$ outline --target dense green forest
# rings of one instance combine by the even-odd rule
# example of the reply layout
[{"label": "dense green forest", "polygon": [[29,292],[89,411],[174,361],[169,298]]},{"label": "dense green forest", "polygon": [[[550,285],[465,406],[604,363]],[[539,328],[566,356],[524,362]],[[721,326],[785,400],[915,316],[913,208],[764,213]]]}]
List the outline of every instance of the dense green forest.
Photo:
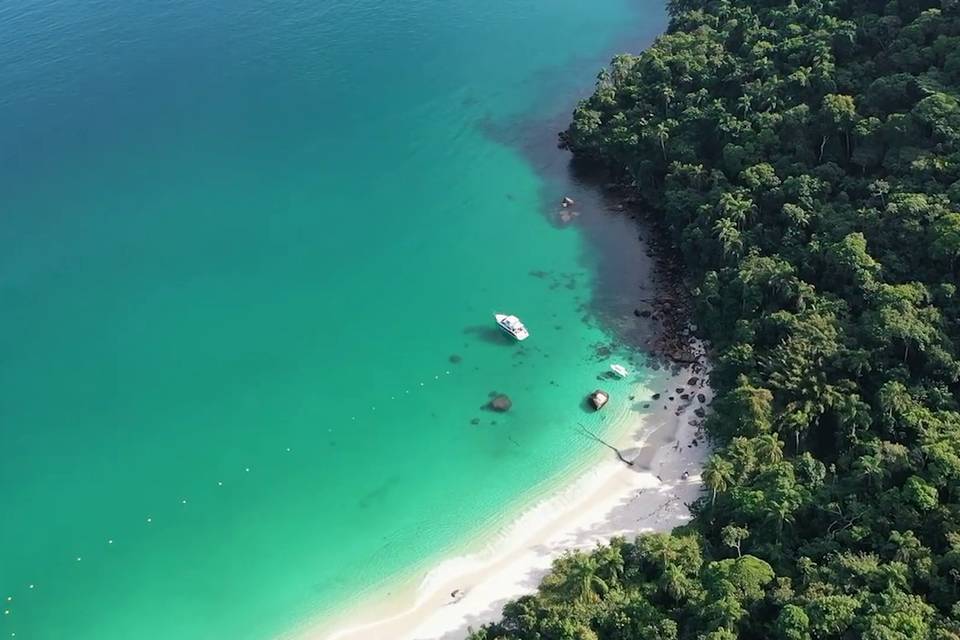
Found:
[{"label": "dense green forest", "polygon": [[536,594],[506,606],[502,621],[473,633],[472,640],[602,640],[867,638],[876,640],[960,638],[960,271],[960,12],[959,0],[838,0],[834,1],[672,0],[670,30],[641,56],[620,55],[600,74],[595,93],[579,105],[561,142],[580,160],[604,166],[653,212],[684,261],[700,329],[713,345],[712,383],[718,394],[706,426],[716,448],[703,473],[708,490],[696,505],[694,523],[669,535],[647,535],[560,560]]}]

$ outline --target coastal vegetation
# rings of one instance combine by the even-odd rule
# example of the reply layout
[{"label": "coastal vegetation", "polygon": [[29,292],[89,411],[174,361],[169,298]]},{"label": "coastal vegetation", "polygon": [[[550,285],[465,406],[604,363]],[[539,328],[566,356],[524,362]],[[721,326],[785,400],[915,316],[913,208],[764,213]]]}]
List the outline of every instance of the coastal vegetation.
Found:
[{"label": "coastal vegetation", "polygon": [[960,227],[960,3],[956,0],[671,0],[669,31],[642,55],[619,55],[599,77],[594,94],[580,104],[561,140],[580,161],[602,165],[653,215],[684,262],[699,331],[711,344],[715,401],[706,425],[715,449],[702,473],[706,491],[693,507],[694,521],[672,533],[617,540],[591,553],[571,553],[557,562],[537,593],[507,605],[502,620],[472,633],[472,640],[638,640],[776,638],[785,640],[860,638],[879,640],[960,638]]}]

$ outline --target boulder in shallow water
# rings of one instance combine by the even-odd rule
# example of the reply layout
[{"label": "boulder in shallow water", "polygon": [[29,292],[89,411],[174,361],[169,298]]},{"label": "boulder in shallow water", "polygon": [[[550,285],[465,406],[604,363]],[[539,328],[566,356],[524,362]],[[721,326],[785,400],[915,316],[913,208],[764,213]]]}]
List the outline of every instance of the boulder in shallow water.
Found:
[{"label": "boulder in shallow water", "polygon": [[498,394],[491,399],[489,406],[492,410],[500,412],[507,412],[512,406],[512,400],[505,394]]},{"label": "boulder in shallow water", "polygon": [[606,392],[600,389],[596,390],[588,396],[588,401],[595,410],[601,409],[609,400],[609,394]]}]

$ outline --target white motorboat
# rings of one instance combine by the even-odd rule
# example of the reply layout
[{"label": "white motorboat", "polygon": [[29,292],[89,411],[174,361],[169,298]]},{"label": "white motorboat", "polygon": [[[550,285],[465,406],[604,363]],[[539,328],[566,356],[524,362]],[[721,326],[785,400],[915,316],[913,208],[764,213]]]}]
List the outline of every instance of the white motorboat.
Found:
[{"label": "white motorboat", "polygon": [[494,316],[499,327],[519,341],[524,340],[530,336],[523,323],[516,316],[501,314],[494,314]]},{"label": "white motorboat", "polygon": [[627,369],[621,365],[617,364],[610,365],[610,369],[620,378],[625,378],[629,373]]}]

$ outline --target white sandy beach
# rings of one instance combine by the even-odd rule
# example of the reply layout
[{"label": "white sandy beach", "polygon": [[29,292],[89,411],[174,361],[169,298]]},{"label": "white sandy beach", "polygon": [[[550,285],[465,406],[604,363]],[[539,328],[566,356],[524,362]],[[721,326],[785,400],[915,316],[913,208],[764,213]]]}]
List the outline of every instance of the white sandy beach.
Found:
[{"label": "white sandy beach", "polygon": [[[589,549],[616,536],[632,536],[640,532],[667,531],[689,520],[687,505],[696,500],[700,491],[700,470],[708,451],[703,438],[698,436],[697,394],[703,394],[709,403],[711,392],[704,382],[705,372],[693,373],[687,368],[638,397],[638,404],[647,401],[650,393],[660,392],[662,397],[640,413],[630,411],[619,436],[607,435],[633,465],[628,467],[612,453],[569,483],[561,486],[485,543],[486,547],[475,553],[445,560],[426,574],[415,592],[372,599],[351,611],[340,621],[299,631],[294,636],[302,640],[464,640],[469,627],[476,628],[499,617],[504,603],[534,591],[554,560],[568,550]],[[675,390],[682,386],[691,399],[683,402]],[[695,386],[686,384],[693,375],[701,379]]]}]

